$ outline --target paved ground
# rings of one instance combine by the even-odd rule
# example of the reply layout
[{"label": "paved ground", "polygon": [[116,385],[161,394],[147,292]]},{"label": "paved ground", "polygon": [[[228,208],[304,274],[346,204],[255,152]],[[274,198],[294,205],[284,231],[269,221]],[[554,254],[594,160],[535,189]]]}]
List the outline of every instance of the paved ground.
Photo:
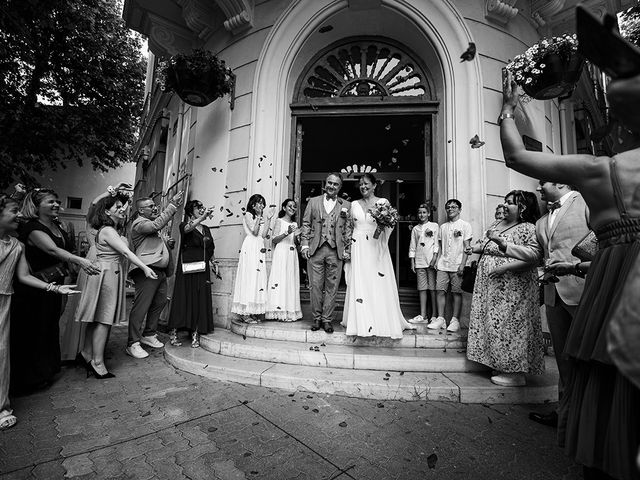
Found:
[{"label": "paved ground", "polygon": [[126,326],[113,329],[107,363],[117,378],[101,381],[86,377],[82,368],[66,367],[57,382],[47,390],[12,400],[19,424],[0,434],[0,478],[159,479],[411,479],[578,480],[581,476],[578,469],[555,446],[554,430],[528,421],[526,406],[494,406],[431,402],[372,401],[215,382],[175,370],[165,363],[159,350],[143,361],[125,356]]}]

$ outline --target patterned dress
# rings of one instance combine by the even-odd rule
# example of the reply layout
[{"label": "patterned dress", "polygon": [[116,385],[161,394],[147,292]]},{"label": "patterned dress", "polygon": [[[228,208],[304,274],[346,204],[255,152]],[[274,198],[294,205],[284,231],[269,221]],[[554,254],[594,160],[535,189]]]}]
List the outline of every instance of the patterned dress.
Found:
[{"label": "patterned dress", "polygon": [[[476,280],[472,299],[467,351],[467,356],[470,360],[478,362],[498,371],[508,373],[523,373],[540,374],[544,372],[543,346],[537,277],[537,272],[534,267],[521,271],[509,272],[492,279],[488,274],[497,267],[515,261],[505,256],[494,242],[489,242],[479,262]],[[528,245],[535,236],[535,226],[529,223],[521,223],[499,235],[515,245]]]}]

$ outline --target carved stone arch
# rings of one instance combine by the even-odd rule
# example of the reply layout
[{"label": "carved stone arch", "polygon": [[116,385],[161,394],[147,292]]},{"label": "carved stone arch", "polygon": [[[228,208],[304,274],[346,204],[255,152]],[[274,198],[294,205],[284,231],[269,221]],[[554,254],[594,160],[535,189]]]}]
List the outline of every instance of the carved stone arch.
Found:
[{"label": "carved stone arch", "polygon": [[319,52],[309,63],[299,78],[295,89],[294,102],[308,102],[318,98],[363,97],[379,98],[384,97],[412,97],[423,100],[433,100],[433,89],[428,70],[417,57],[392,40],[382,37],[352,37],[338,41]]}]

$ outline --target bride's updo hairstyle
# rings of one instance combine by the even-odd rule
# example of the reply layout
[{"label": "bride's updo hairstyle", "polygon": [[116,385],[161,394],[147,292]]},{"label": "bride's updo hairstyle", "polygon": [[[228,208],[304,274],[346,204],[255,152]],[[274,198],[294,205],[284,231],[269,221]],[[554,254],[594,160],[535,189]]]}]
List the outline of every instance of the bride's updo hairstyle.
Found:
[{"label": "bride's updo hairstyle", "polygon": [[379,184],[378,180],[375,177],[371,172],[366,172],[360,176],[359,181],[363,179],[368,179],[370,183],[371,182],[375,189]]}]

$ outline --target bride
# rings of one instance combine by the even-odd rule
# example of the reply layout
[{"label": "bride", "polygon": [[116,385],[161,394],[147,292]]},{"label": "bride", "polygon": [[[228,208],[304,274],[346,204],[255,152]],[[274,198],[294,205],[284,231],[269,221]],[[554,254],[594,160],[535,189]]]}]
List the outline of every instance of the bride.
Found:
[{"label": "bride", "polygon": [[389,201],[375,196],[376,178],[370,173],[366,173],[359,179],[359,189],[363,199],[351,203],[351,217],[353,221],[353,242],[351,246],[351,262],[345,264],[345,275],[347,286],[342,324],[346,329],[346,334],[364,337],[375,336],[380,337],[403,338],[403,329],[415,329],[416,327],[407,323],[401,311],[393,267],[388,247],[388,238],[393,228],[384,228],[378,239],[374,239],[374,235],[377,225],[369,211],[377,201]]}]

